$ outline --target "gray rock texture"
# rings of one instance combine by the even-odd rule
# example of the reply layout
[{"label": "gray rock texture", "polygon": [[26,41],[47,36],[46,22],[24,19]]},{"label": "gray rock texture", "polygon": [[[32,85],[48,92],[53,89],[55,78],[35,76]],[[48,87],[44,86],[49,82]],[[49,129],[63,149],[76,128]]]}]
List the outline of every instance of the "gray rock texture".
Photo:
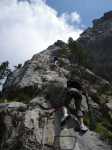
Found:
[{"label": "gray rock texture", "polygon": [[98,19],[95,19],[93,22],[93,26],[90,28],[89,28],[83,32],[78,40],[79,42],[86,51],[87,49],[89,60],[88,65],[93,71],[94,72],[99,75],[103,77],[112,82],[112,77],[111,79],[112,73],[111,75],[112,65],[111,61],[112,59],[112,24],[112,11],[105,13],[104,16]]},{"label": "gray rock texture", "polygon": [[[6,104],[7,109],[4,111],[3,109],[0,113],[1,118],[0,122],[1,124],[0,128],[1,134],[0,139],[1,145],[0,149],[3,150],[42,150],[40,149],[49,150],[60,150],[60,148],[64,150],[68,149],[75,150],[111,150],[111,147],[99,139],[99,137],[96,133],[89,131],[85,134],[83,135],[79,135],[79,133],[74,130],[75,123],[73,120],[69,120],[69,121],[63,129],[60,128],[60,116],[59,112],[58,112],[50,117],[46,118],[47,114],[52,110],[47,111],[40,108],[38,104],[40,103],[41,105],[41,101],[38,101],[42,99],[37,97],[31,101],[30,107],[22,110],[18,109],[19,104],[18,102],[18,106],[14,104],[15,105],[15,109],[11,108],[9,109]],[[46,102],[43,100],[44,106],[45,104],[48,108],[48,105],[44,103]],[[25,104],[21,104],[20,102],[20,107],[23,105],[24,108]],[[9,103],[8,106],[10,105]]]},{"label": "gray rock texture", "polygon": [[[0,105],[0,128],[1,134],[0,136],[1,150],[64,150],[68,149],[75,150],[110,150],[111,146],[105,142],[101,140],[97,134],[93,132],[89,131],[84,135],[79,135],[75,130],[76,125],[77,125],[76,121],[72,118],[68,121],[63,129],[60,126],[60,122],[62,117],[62,113],[60,109],[52,113],[55,109],[53,108],[59,107],[64,97],[62,90],[66,87],[67,78],[79,79],[84,89],[88,94],[88,104],[85,95],[83,95],[82,106],[86,114],[89,108],[89,115],[92,109],[94,113],[94,119],[98,120],[105,115],[111,116],[110,111],[111,111],[108,105],[112,97],[111,94],[111,87],[109,82],[96,75],[88,69],[85,68],[76,64],[70,64],[69,59],[61,56],[59,51],[64,48],[65,50],[68,45],[61,41],[57,41],[54,45],[50,46],[47,50],[33,56],[31,60],[29,60],[24,64],[22,68],[17,69],[12,73],[8,77],[3,89],[3,94],[7,99],[19,101],[19,102],[6,103]],[[58,57],[58,66],[54,65],[53,60],[54,55]]]}]

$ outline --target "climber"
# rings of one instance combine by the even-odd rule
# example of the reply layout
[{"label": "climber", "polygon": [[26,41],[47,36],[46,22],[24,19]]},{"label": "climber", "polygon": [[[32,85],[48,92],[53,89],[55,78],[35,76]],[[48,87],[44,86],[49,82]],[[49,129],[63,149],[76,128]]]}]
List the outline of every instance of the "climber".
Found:
[{"label": "climber", "polygon": [[54,55],[53,61],[55,66],[59,65],[58,64],[58,58],[55,56]]},{"label": "climber", "polygon": [[61,71],[59,60],[57,56],[55,55],[54,55],[51,60],[52,60],[52,66],[54,70],[55,68],[55,70],[59,75],[60,77],[62,74],[62,69]]},{"label": "climber", "polygon": [[83,118],[83,112],[81,110],[81,106],[82,96],[83,90],[81,85],[79,81],[78,83],[78,80],[68,80],[67,83],[67,87],[66,94],[64,102],[64,106],[62,108],[63,113],[63,117],[61,121],[61,126],[63,126],[66,122],[66,121],[70,116],[68,113],[68,112],[71,108],[71,105],[70,107],[73,98],[74,101],[72,102],[75,103],[75,109],[73,108],[74,111],[76,111],[76,115],[80,123],[80,130],[85,132],[89,129],[84,125]]}]

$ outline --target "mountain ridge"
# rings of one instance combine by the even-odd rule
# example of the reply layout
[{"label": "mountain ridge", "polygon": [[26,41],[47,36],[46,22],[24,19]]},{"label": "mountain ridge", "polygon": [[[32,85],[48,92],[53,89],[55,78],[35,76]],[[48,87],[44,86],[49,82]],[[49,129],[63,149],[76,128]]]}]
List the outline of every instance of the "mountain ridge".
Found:
[{"label": "mountain ridge", "polygon": [[88,55],[90,65],[88,65],[93,71],[94,72],[99,75],[105,78],[110,81],[111,81],[111,77],[112,63],[111,64],[112,56],[112,50],[111,52],[112,46],[112,11],[105,13],[104,16],[98,19],[93,20],[93,27],[89,28],[83,32],[78,40],[78,41],[84,49],[88,51]]}]

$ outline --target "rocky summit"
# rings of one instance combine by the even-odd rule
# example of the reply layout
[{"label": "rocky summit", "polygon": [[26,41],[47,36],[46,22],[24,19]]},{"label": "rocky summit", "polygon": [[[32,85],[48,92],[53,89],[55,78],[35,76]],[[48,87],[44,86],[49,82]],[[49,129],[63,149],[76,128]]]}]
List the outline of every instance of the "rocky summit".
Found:
[{"label": "rocky summit", "polygon": [[89,60],[89,65],[88,67],[92,69],[92,71],[101,76],[112,82],[112,77],[111,79],[112,73],[112,62],[111,64],[112,56],[112,11],[105,13],[104,16],[98,19],[93,20],[93,26],[89,28],[83,32],[78,40],[79,42],[86,51],[87,49]]}]

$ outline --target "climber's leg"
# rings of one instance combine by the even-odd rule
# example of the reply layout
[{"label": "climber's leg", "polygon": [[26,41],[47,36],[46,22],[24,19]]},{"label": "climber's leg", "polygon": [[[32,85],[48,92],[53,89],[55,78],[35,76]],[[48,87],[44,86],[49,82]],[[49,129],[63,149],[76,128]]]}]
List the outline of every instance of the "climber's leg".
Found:
[{"label": "climber's leg", "polygon": [[78,99],[75,100],[76,112],[77,116],[80,123],[80,130],[85,132],[89,129],[84,125],[84,121],[83,117],[84,117],[83,113],[81,109],[81,104],[82,98]]},{"label": "climber's leg", "polygon": [[79,118],[80,124],[80,130],[86,132],[88,130],[87,126],[84,125],[83,117],[81,117]]},{"label": "climber's leg", "polygon": [[68,112],[67,107],[63,106],[62,109],[63,116],[61,120],[61,126],[65,125],[66,121],[69,117],[69,116]]}]

